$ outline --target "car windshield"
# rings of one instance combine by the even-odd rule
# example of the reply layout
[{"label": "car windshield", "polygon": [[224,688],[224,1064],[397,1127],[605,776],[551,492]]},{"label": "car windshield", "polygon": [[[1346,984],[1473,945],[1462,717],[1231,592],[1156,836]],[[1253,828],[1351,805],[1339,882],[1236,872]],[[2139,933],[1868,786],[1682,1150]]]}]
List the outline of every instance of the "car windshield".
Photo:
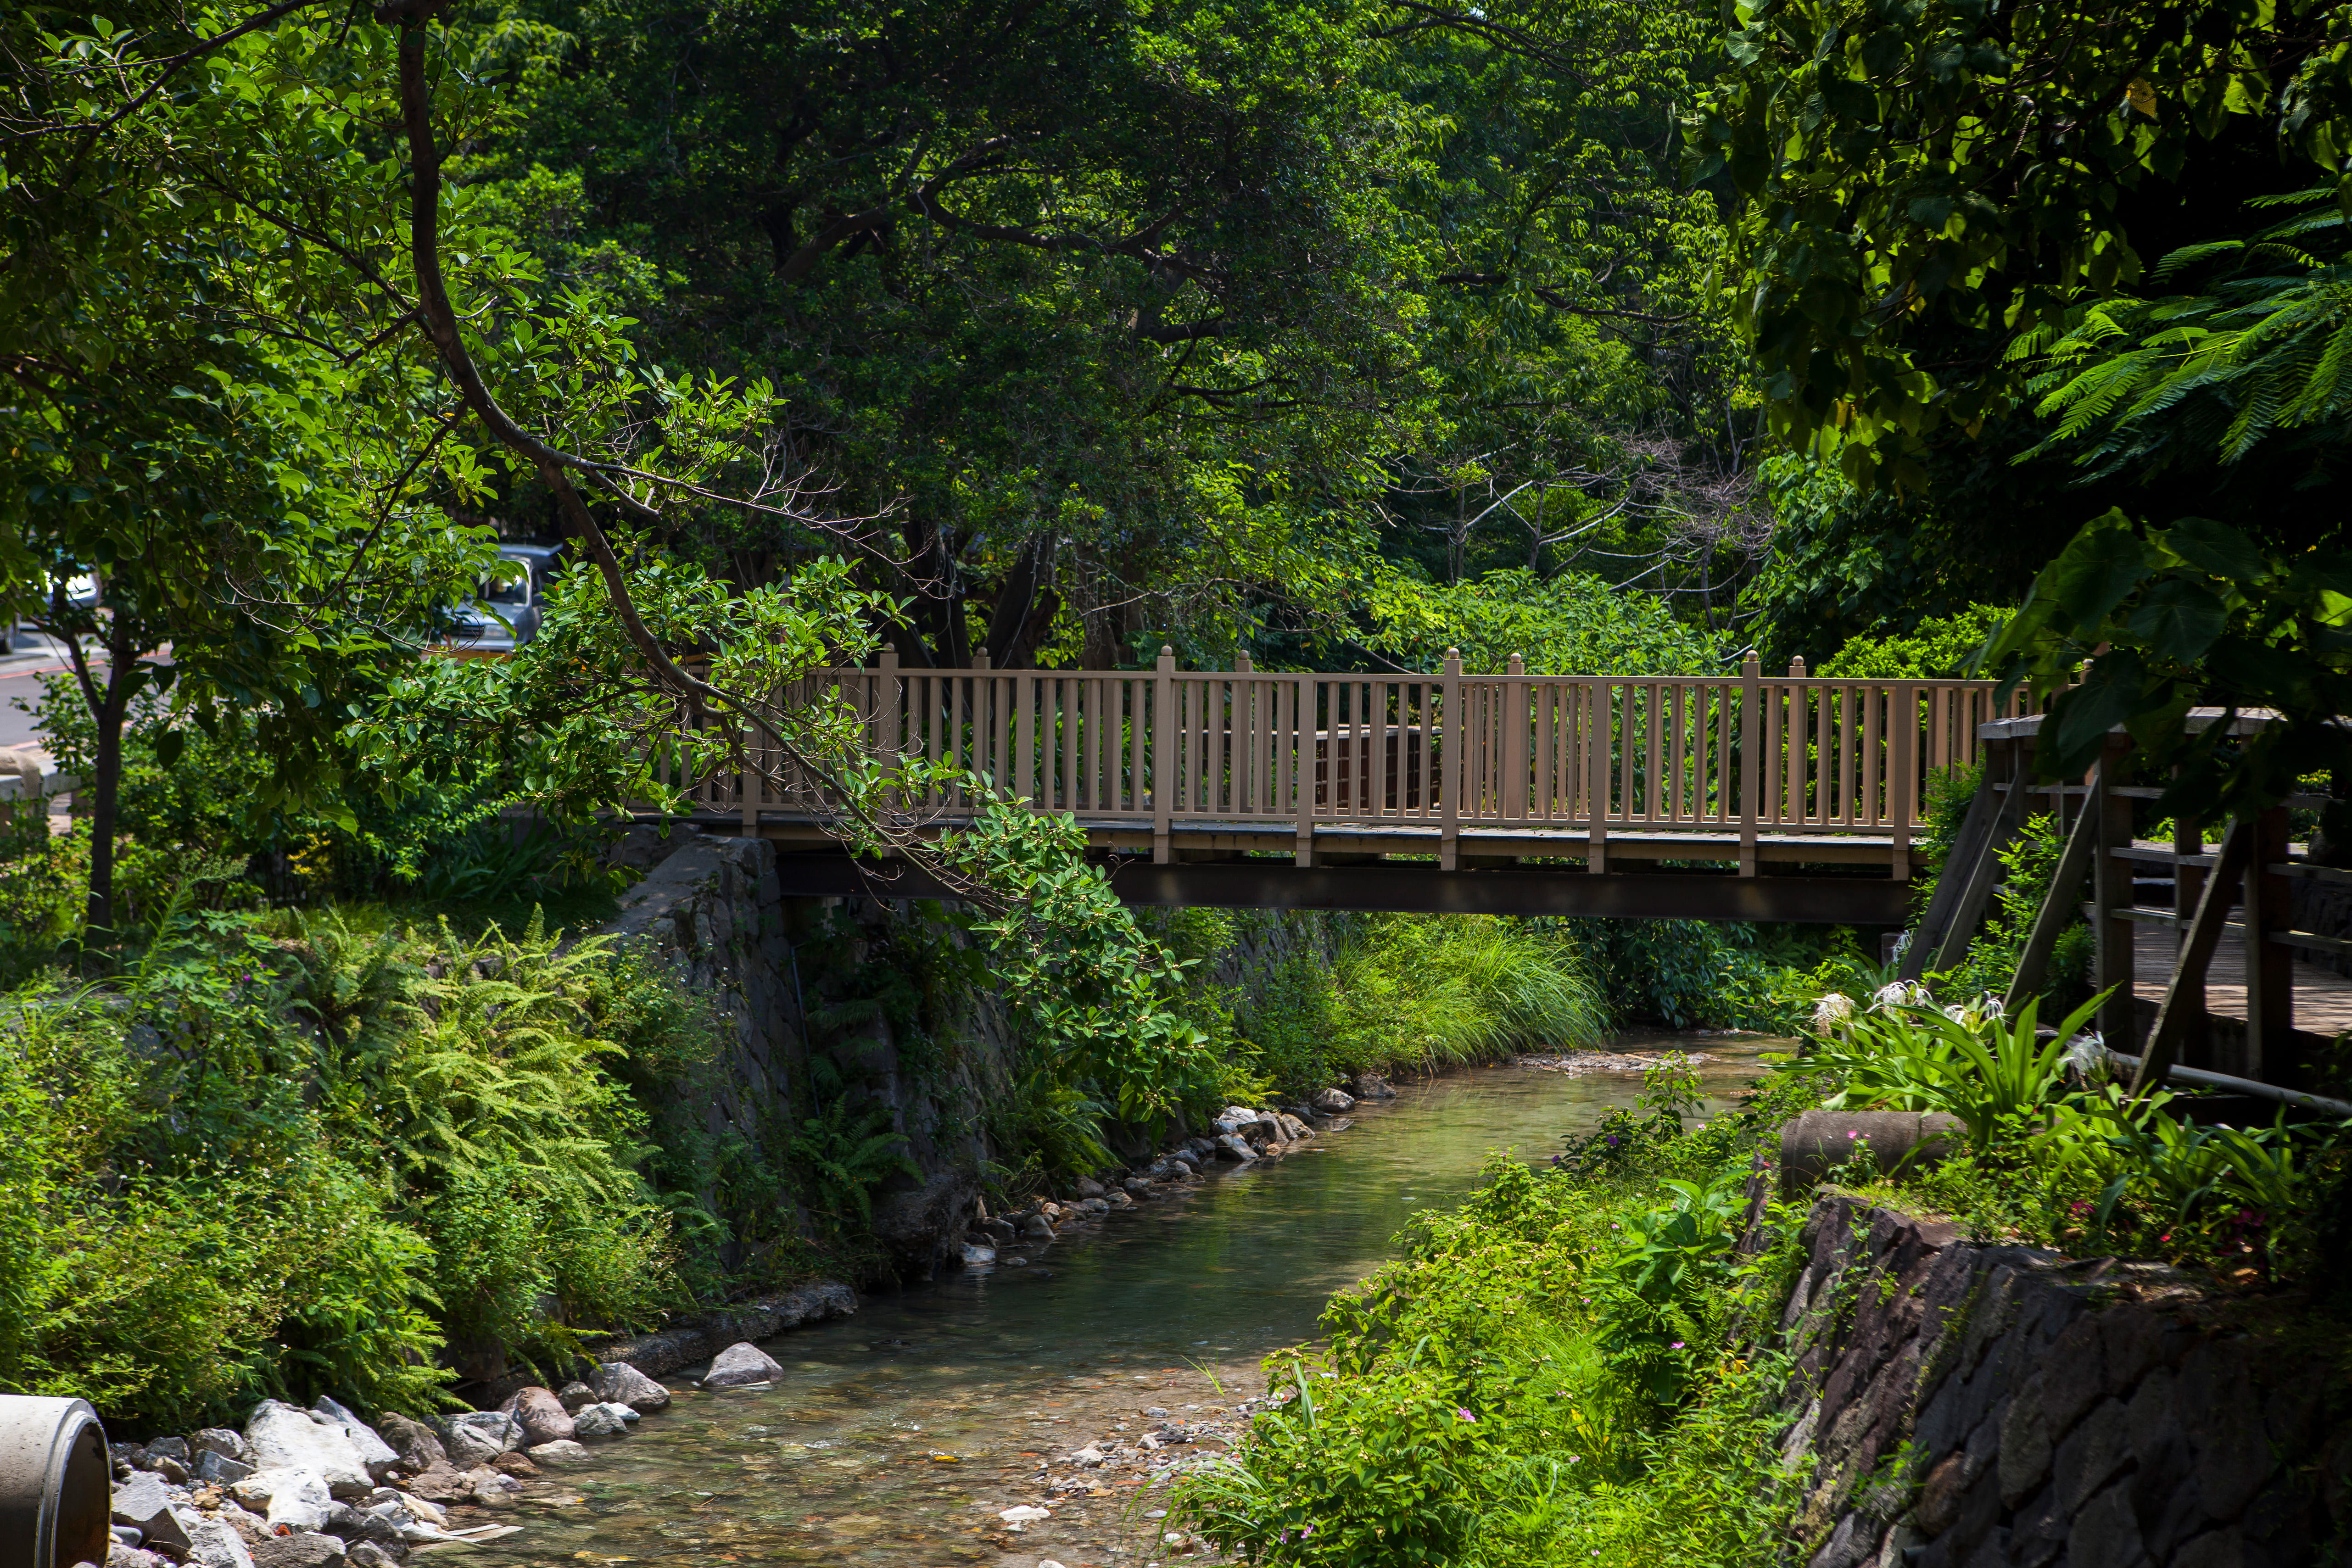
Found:
[{"label": "car windshield", "polygon": [[530,601],[529,568],[519,563],[499,569],[486,580],[485,596],[489,602],[501,606],[519,607],[528,605]]}]

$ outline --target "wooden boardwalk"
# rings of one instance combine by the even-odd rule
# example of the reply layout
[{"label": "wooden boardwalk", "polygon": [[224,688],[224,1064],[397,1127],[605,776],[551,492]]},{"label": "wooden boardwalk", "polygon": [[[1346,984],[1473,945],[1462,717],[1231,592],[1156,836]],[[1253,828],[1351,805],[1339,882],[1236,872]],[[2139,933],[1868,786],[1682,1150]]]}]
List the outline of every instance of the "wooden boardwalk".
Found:
[{"label": "wooden boardwalk", "polygon": [[[2302,1032],[2329,1038],[2352,1028],[2352,979],[2301,960],[2292,963],[2293,1027]],[[2226,941],[2216,952],[2207,972],[2205,989],[2207,1010],[2217,1019],[2232,1020],[2242,1027],[2248,1010],[2245,953],[2242,943]],[[2135,932],[2134,995],[2143,1002],[2149,1016],[2164,997],[2176,956],[2175,932],[2145,924]]]}]

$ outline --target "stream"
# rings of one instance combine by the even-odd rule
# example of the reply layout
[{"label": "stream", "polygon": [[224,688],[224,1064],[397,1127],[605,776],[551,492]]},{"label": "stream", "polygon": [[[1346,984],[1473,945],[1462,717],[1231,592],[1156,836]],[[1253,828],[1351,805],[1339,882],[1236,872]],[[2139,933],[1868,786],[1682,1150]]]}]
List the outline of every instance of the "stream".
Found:
[{"label": "stream", "polygon": [[[1636,1072],[1567,1073],[1506,1065],[1398,1085],[1398,1100],[1360,1108],[1352,1127],[1098,1222],[1036,1254],[1034,1267],[954,1275],[933,1285],[865,1299],[856,1317],[793,1332],[763,1345],[786,1374],[771,1387],[706,1393],[674,1376],[675,1403],[497,1519],[523,1528],[495,1543],[429,1552],[517,1564],[771,1564],[1132,1568],[1203,1557],[1164,1528],[1165,1484],[1123,1470],[1082,1491],[1047,1497],[1043,1467],[1091,1441],[1130,1443],[1171,1423],[1200,1435],[1178,1451],[1191,1463],[1247,1423],[1240,1402],[1264,1391],[1263,1356],[1312,1338],[1326,1300],[1395,1254],[1391,1240],[1417,1210],[1460,1202],[1493,1149],[1539,1163],[1608,1110],[1634,1103]],[[1753,1077],[1764,1040],[1650,1035],[1622,1041],[1622,1050],[1698,1050],[1711,1112]],[[998,1514],[1018,1505],[1045,1505],[1053,1516],[1014,1533]]]}]

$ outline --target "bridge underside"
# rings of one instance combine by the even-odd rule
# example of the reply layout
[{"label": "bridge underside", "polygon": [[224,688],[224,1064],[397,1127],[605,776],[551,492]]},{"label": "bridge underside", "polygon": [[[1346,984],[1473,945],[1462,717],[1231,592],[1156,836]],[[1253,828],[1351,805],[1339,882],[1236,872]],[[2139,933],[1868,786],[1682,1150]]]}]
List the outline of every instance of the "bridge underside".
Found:
[{"label": "bridge underside", "polygon": [[[1176,834],[1172,860],[1154,864],[1150,826],[1084,822],[1092,859],[1109,872],[1112,888],[1129,904],[1832,923],[1897,928],[1907,921],[1911,888],[1890,875],[1890,841],[1790,835],[1759,838],[1756,875],[1738,875],[1737,836],[1692,833],[1609,836],[1599,872],[1592,869],[1585,834],[1463,830],[1458,869],[1440,869],[1433,834],[1397,829],[1317,828],[1309,864],[1299,865],[1291,829],[1237,824]],[[797,896],[932,897],[941,891],[911,864],[853,859],[813,822],[764,812],[751,831],[777,843],[782,892]],[[748,827],[739,817],[712,815],[695,820],[707,831],[740,834]]]}]

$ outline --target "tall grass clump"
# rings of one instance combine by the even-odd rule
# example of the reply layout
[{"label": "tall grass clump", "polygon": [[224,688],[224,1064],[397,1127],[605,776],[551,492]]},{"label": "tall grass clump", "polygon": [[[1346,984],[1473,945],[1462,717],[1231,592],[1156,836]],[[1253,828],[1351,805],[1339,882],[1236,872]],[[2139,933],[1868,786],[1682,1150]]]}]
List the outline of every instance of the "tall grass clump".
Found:
[{"label": "tall grass clump", "polygon": [[1612,1013],[1588,967],[1569,942],[1528,923],[1502,917],[1448,915],[1433,916],[1384,916],[1367,922],[1360,937],[1343,947],[1335,968],[1333,991],[1347,1065],[1402,1064],[1433,1069],[1487,1061],[1514,1051],[1589,1046],[1608,1038]]}]

